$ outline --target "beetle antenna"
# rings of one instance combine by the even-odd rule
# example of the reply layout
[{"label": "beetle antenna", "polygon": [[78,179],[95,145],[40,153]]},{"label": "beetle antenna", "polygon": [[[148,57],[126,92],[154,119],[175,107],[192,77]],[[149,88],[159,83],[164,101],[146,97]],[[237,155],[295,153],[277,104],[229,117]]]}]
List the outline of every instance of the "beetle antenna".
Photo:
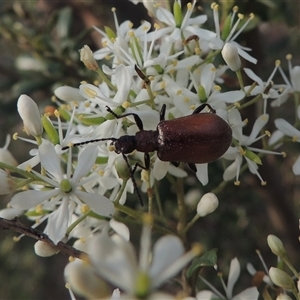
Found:
[{"label": "beetle antenna", "polygon": [[134,173],[136,169],[136,167],[133,168],[135,169],[132,169],[128,161],[127,157],[123,152],[122,155],[125,161],[130,172],[130,176],[134,187],[134,189],[136,192],[138,196],[139,200],[141,206],[143,207],[144,205],[141,195],[136,182],[134,177]]},{"label": "beetle antenna", "polygon": [[104,138],[100,139],[95,139],[82,142],[71,144],[73,145],[67,146],[62,147],[62,150],[65,150],[71,147],[75,147],[91,143],[94,143],[102,141],[107,141],[109,140],[114,141],[118,140],[115,138]]}]

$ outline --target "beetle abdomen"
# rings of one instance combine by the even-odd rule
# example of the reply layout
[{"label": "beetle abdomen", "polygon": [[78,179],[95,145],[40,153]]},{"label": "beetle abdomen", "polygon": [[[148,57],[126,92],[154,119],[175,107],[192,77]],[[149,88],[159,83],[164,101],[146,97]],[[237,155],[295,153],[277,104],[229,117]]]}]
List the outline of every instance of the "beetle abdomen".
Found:
[{"label": "beetle abdomen", "polygon": [[223,155],[230,146],[232,139],[232,132],[230,126],[221,118],[215,114],[211,113],[201,113],[166,121],[161,121],[157,127],[158,133],[158,145],[157,156],[163,161],[169,161],[191,163],[206,163],[214,161]]}]

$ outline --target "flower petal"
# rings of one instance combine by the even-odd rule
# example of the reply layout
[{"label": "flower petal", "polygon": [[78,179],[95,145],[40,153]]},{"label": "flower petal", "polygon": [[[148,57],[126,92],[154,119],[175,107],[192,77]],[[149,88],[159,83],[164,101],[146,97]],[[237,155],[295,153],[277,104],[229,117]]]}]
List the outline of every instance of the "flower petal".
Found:
[{"label": "flower petal", "polygon": [[255,74],[252,70],[248,68],[244,68],[244,71],[249,78],[258,83],[258,84],[261,88],[263,86],[263,82],[261,78]]},{"label": "flower petal", "polygon": [[98,153],[97,146],[93,145],[89,145],[91,146],[86,147],[79,157],[78,162],[78,164],[76,168],[73,176],[71,180],[73,182],[71,183],[76,183],[85,175],[91,170],[95,162]]},{"label": "flower petal", "polygon": [[44,201],[53,197],[59,194],[59,190],[55,189],[48,191],[27,190],[29,191],[27,191],[21,192],[13,196],[9,204],[13,208],[26,210],[27,209],[33,208]]},{"label": "flower petal", "polygon": [[88,252],[90,255],[92,262],[95,267],[97,272],[104,278],[105,278],[115,285],[127,292],[133,292],[135,282],[138,269],[134,248],[131,244],[120,237],[117,236],[113,239],[109,237],[105,231],[100,234],[96,235],[91,241]]},{"label": "flower petal", "polygon": [[165,177],[168,171],[168,168],[170,163],[168,162],[164,162],[157,158],[154,163],[153,172],[153,174],[156,180],[160,180]]},{"label": "flower petal", "polygon": [[49,142],[45,140],[44,140],[40,146],[39,147],[38,151],[42,166],[46,169],[47,173],[48,171],[59,183],[63,178],[63,176],[61,170],[60,161],[53,145]]},{"label": "flower petal", "polygon": [[290,137],[297,138],[297,141],[300,141],[300,131],[298,130],[286,121],[287,120],[281,119],[276,119],[274,122],[276,127],[282,132],[286,135]]},{"label": "flower petal", "polygon": [[110,226],[116,233],[122,237],[127,241],[129,241],[130,237],[130,232],[127,226],[123,223],[119,222],[114,219],[111,219],[109,222]]},{"label": "flower petal", "polygon": [[174,236],[164,236],[157,241],[154,247],[153,254],[153,259],[150,271],[151,277],[155,277],[158,275],[166,268],[176,261],[184,252],[184,248],[181,241],[178,237]]},{"label": "flower petal", "polygon": [[[114,97],[113,101],[120,104],[126,101],[128,95],[132,84],[132,76],[129,71],[125,66],[126,65],[121,65],[117,66],[115,71],[116,85],[118,87],[118,91]],[[126,78],[126,80],[123,79]]]},{"label": "flower petal", "polygon": [[300,155],[294,164],[292,168],[294,174],[296,175],[300,175]]},{"label": "flower petal", "polygon": [[257,118],[253,126],[252,131],[248,139],[245,144],[247,145],[251,145],[255,140],[258,135],[264,126],[265,126],[269,119],[269,115],[268,114],[264,114]]},{"label": "flower petal", "polygon": [[67,231],[69,218],[68,200],[68,196],[64,198],[61,204],[57,210],[56,210],[49,216],[47,225],[44,231],[44,232],[48,234],[50,239],[56,244],[64,238]]},{"label": "flower petal", "polygon": [[258,299],[259,295],[259,293],[256,287],[251,287],[246,289],[237,295],[232,298],[232,300],[254,300]]},{"label": "flower petal", "polygon": [[237,280],[240,274],[240,266],[239,262],[237,258],[233,258],[235,259],[232,259],[230,265],[230,269],[228,278],[227,289],[226,294],[227,298],[231,299],[232,297],[232,293],[233,287]]},{"label": "flower petal", "polygon": [[87,193],[82,191],[76,190],[74,193],[75,195],[91,208],[91,210],[98,214],[102,216],[106,216],[110,217],[114,214],[115,210],[113,203],[103,195]]},{"label": "flower petal", "polygon": [[196,175],[198,179],[202,184],[202,185],[206,185],[208,182],[208,165],[207,163],[205,164],[196,164],[196,166],[197,170]]}]

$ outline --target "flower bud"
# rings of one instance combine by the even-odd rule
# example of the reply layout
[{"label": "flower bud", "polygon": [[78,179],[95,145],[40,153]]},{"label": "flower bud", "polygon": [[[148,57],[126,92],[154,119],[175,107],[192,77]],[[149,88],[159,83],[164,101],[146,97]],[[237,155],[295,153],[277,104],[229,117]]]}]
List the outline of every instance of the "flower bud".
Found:
[{"label": "flower bud", "polygon": [[9,165],[16,166],[18,165],[18,162],[16,160],[7,148],[8,148],[10,141],[11,140],[10,135],[7,135],[5,144],[3,148],[0,148],[0,162],[4,162],[4,163]]},{"label": "flower bud", "polygon": [[241,62],[240,58],[238,54],[238,50],[236,46],[232,43],[226,43],[224,46],[222,51],[221,51],[223,58],[230,69],[235,72],[241,69]]},{"label": "flower bud", "polygon": [[10,177],[8,173],[1,169],[0,170],[0,195],[4,195],[9,194],[15,191],[16,189],[16,184],[12,178]]},{"label": "flower bud", "polygon": [[56,88],[54,92],[55,96],[60,99],[67,102],[82,102],[86,100],[80,93],[80,92],[79,88],[76,88],[68,86],[62,86],[57,88]]},{"label": "flower bud", "polygon": [[88,69],[93,70],[95,71],[99,69],[99,67],[97,63],[89,46],[85,45],[80,51],[80,59]]},{"label": "flower bud", "polygon": [[11,153],[10,152],[9,150],[2,148],[0,148],[0,162],[5,162],[3,163],[8,164],[13,166],[17,166],[18,164],[18,163]]},{"label": "flower bud", "polygon": [[49,257],[55,255],[58,251],[57,247],[54,247],[56,246],[50,244],[43,241],[37,241],[34,246],[35,253],[39,256],[44,257]]},{"label": "flower bud", "polygon": [[119,177],[124,180],[126,181],[127,180],[130,178],[131,178],[131,173],[125,161],[122,156],[118,156],[116,160],[115,161],[115,166]]},{"label": "flower bud", "polygon": [[108,287],[105,282],[98,277],[95,273],[95,269],[86,262],[78,259],[74,261],[69,263],[66,267],[64,272],[65,280],[69,284],[71,289],[76,293],[88,299],[103,299],[108,297],[109,292]]},{"label": "flower bud", "polygon": [[295,286],[292,278],[285,272],[277,268],[273,267],[271,267],[269,271],[269,275],[273,283],[278,286],[290,291],[295,289]]},{"label": "flower bud", "polygon": [[28,135],[31,135],[35,137],[40,136],[42,135],[43,129],[41,121],[40,114],[37,104],[28,96],[24,94],[19,97],[17,104],[18,110],[18,111],[23,121],[24,127],[25,130]]},{"label": "flower bud", "polygon": [[219,203],[218,199],[215,194],[211,193],[207,193],[203,195],[197,206],[197,214],[201,217],[203,217],[210,213],[212,213],[218,207]]},{"label": "flower bud", "polygon": [[284,247],[283,244],[279,238],[274,235],[270,235],[267,237],[267,241],[270,248],[272,252],[276,255],[280,257],[282,257],[286,255],[286,252]]},{"label": "flower bud", "polygon": [[3,219],[11,220],[18,216],[22,214],[24,210],[20,209],[10,208],[3,208],[5,209],[0,210],[0,218],[5,218]]},{"label": "flower bud", "polygon": [[281,295],[277,296],[276,300],[292,300],[292,298],[285,294],[279,294]]}]

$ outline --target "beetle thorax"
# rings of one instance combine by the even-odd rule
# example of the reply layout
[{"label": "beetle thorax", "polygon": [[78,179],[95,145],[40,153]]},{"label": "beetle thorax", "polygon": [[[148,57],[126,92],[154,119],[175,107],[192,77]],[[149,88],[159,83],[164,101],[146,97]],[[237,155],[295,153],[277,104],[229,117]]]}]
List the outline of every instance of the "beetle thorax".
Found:
[{"label": "beetle thorax", "polygon": [[136,142],[136,147],[137,151],[143,152],[146,153],[156,151],[158,146],[158,131],[146,130],[142,130],[138,132],[137,132],[135,136]]}]

